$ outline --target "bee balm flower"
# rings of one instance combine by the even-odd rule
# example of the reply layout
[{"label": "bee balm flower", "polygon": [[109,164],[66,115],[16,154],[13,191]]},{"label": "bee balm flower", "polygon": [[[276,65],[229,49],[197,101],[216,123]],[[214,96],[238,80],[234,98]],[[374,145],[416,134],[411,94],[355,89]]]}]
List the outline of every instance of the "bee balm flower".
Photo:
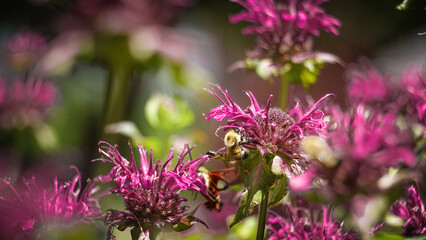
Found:
[{"label": "bee balm flower", "polygon": [[287,0],[289,1],[280,0],[276,1],[272,0],[231,0],[243,6],[246,10],[229,18],[232,24],[242,21],[246,21],[254,24],[242,30],[244,34],[252,34],[257,35],[258,44],[254,51],[255,58],[262,58],[279,57],[284,56],[284,59],[289,59],[296,53],[310,51],[313,36],[318,36],[321,30],[337,35],[340,24],[338,20],[326,14],[319,6],[327,0]]},{"label": "bee balm flower", "polygon": [[405,224],[403,225],[404,231],[403,235],[408,237],[420,235],[426,233],[426,215],[425,208],[420,195],[418,187],[410,186],[407,191],[408,193],[408,199],[405,201],[399,201],[392,205],[390,211],[396,215],[406,220]]},{"label": "bee balm flower", "polygon": [[32,67],[35,63],[47,49],[47,45],[46,41],[43,36],[29,30],[23,30],[23,31],[7,37],[3,43],[3,47],[5,54],[5,56],[9,64],[16,69],[21,70],[27,70]]},{"label": "bee balm flower", "polygon": [[325,239],[346,240],[353,240],[357,239],[357,235],[353,232],[345,232],[343,228],[343,224],[333,220],[330,211],[325,207],[320,208],[316,207],[305,207],[299,206],[295,208],[288,204],[284,205],[284,213],[283,217],[279,216],[270,216],[267,221],[267,226],[270,233],[268,240],[277,240],[281,239],[296,240],[321,240]]},{"label": "bee balm flower", "polygon": [[83,190],[81,186],[81,176],[78,171],[77,174],[72,181],[60,184],[56,178],[53,186],[41,186],[37,184],[35,178],[28,180],[23,180],[24,187],[20,188],[14,187],[7,179],[2,179],[5,186],[10,188],[12,194],[2,194],[0,197],[0,239],[26,239],[39,238],[39,230],[51,224],[63,224],[67,225],[77,222],[90,222],[89,218],[94,217],[98,217],[102,215],[97,199],[93,195],[98,189],[94,186],[94,182],[89,181]]},{"label": "bee balm flower", "polygon": [[7,83],[0,78],[0,88],[3,88],[3,95],[0,89],[0,126],[6,128],[10,128],[14,127],[21,128],[28,126],[38,126],[42,122],[47,114],[54,106],[58,99],[59,94],[55,85],[48,81],[38,80],[31,78],[26,81],[14,81],[10,83]]},{"label": "bee balm flower", "polygon": [[192,219],[195,221],[200,221],[185,213],[189,207],[182,204],[187,200],[179,196],[181,191],[188,190],[207,194],[207,189],[202,178],[198,174],[197,170],[208,160],[206,155],[184,163],[184,159],[192,149],[186,147],[179,157],[175,166],[171,168],[173,156],[173,148],[164,164],[161,160],[154,162],[152,152],[147,157],[147,150],[138,145],[138,150],[140,157],[140,167],[137,167],[136,160],[131,150],[129,161],[122,157],[116,147],[101,141],[100,152],[106,157],[98,160],[109,162],[115,165],[107,176],[99,178],[103,182],[107,182],[112,181],[117,185],[110,188],[110,192],[123,197],[127,211],[111,210],[106,216],[106,222],[110,225],[110,229],[116,225],[121,231],[131,226],[141,226],[144,232],[154,226],[161,229],[167,225],[172,226],[177,224],[184,220]]},{"label": "bee balm flower", "polygon": [[[212,109],[205,118],[207,120],[214,119],[219,122],[228,117],[227,124],[219,128],[227,131],[231,129],[240,129],[250,141],[243,146],[248,148],[257,149],[262,155],[269,153],[279,156],[285,156],[292,160],[296,163],[292,169],[287,168],[290,172],[296,173],[300,173],[300,168],[305,169],[306,161],[300,154],[300,141],[306,135],[321,135],[327,124],[323,121],[323,114],[319,109],[326,99],[331,94],[325,96],[313,105],[305,114],[300,105],[298,105],[286,112],[277,107],[271,107],[271,95],[265,107],[262,109],[251,91],[246,92],[251,102],[250,106],[244,109],[244,110],[231,99],[227,91],[222,90],[219,85],[215,85],[219,91],[223,94],[224,100],[213,90],[207,90],[219,99],[223,104]],[[280,157],[284,168],[289,165]],[[277,163],[277,166],[282,165]]]}]

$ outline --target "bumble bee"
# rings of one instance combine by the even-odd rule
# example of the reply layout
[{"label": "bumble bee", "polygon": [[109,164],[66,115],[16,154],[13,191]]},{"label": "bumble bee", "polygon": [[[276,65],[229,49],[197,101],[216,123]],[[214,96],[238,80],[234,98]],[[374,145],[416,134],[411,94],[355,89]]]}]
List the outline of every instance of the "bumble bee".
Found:
[{"label": "bumble bee", "polygon": [[219,212],[223,204],[221,200],[219,192],[227,189],[231,184],[239,179],[239,175],[235,175],[231,178],[227,179],[225,178],[225,174],[230,173],[235,171],[235,168],[230,168],[213,171],[209,171],[202,167],[198,170],[198,174],[204,179],[205,184],[207,188],[208,195],[202,194],[207,200],[204,205],[210,210],[214,209]]},{"label": "bumble bee", "polygon": [[249,140],[245,138],[245,134],[238,129],[234,128],[236,129],[230,129],[226,134],[224,138],[224,142],[225,148],[218,151],[219,152],[210,151],[206,154],[208,154],[216,159],[222,159],[226,162],[237,160],[242,160],[248,157],[248,150],[245,149],[242,145],[250,142]]}]

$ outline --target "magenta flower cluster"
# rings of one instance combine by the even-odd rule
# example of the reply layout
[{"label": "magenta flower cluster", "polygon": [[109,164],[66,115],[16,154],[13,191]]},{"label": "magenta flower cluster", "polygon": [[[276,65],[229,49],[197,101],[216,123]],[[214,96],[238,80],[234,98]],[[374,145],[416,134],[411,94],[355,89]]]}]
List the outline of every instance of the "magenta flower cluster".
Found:
[{"label": "magenta flower cluster", "polygon": [[354,107],[353,111],[344,113],[335,108],[331,113],[336,123],[336,129],[331,132],[329,136],[329,141],[333,151],[337,153],[339,158],[344,159],[352,159],[347,162],[356,162],[363,161],[367,164],[373,167],[396,167],[401,165],[408,166],[414,164],[415,156],[412,150],[414,144],[411,135],[403,128],[396,124],[397,113],[389,111],[385,113],[379,109],[370,112],[364,105],[358,105]]},{"label": "magenta flower cluster", "polygon": [[392,213],[405,220],[403,227],[404,231],[403,235],[407,237],[421,235],[426,233],[426,215],[425,208],[420,195],[419,189],[417,184],[417,187],[411,186],[407,189],[408,196],[407,200],[403,201],[398,201],[392,205],[390,210]]},{"label": "magenta flower cluster", "polygon": [[44,38],[40,34],[27,30],[23,30],[15,34],[8,36],[4,41],[2,45],[2,52],[13,69],[24,72],[26,76],[25,78],[18,74],[16,80],[12,77],[4,78],[0,77],[0,126],[3,128],[23,128],[27,126],[39,126],[43,121],[46,115],[58,101],[59,93],[55,85],[51,82],[34,77],[33,71],[37,62],[45,52],[47,48],[47,44]]},{"label": "magenta flower cluster", "polygon": [[33,32],[29,30],[24,30],[8,37],[4,40],[2,48],[3,48],[5,58],[10,65],[16,69],[21,70],[26,70],[32,67],[35,63],[47,49],[47,45],[46,41],[43,36],[37,33]]},{"label": "magenta flower cluster", "polygon": [[349,100],[355,104],[362,104],[371,106],[374,108],[378,106],[386,110],[391,110],[400,112],[406,116],[408,121],[413,122],[412,116],[418,116],[415,120],[426,126],[426,76],[419,66],[410,66],[405,69],[401,75],[400,80],[394,78],[386,75],[380,72],[369,62],[363,61],[360,65],[354,66],[348,73],[349,82],[348,91]]},{"label": "magenta flower cluster", "polygon": [[23,187],[13,186],[9,180],[2,179],[3,185],[8,187],[10,191],[3,187],[0,199],[0,235],[2,239],[31,239],[40,237],[40,231],[50,225],[55,225],[62,224],[69,225],[75,222],[90,222],[90,218],[100,217],[102,214],[97,198],[94,194],[99,190],[94,186],[94,182],[89,181],[84,189],[82,189],[81,182],[81,175],[77,170],[77,174],[72,181],[60,184],[56,178],[53,186],[42,186],[36,183],[35,177],[29,180],[23,179]]},{"label": "magenta flower cluster", "polygon": [[303,204],[299,203],[296,208],[289,204],[285,204],[283,208],[283,213],[278,216],[274,214],[270,215],[267,221],[267,225],[269,232],[268,240],[279,240],[283,239],[294,240],[322,240],[326,239],[343,240],[354,240],[359,238],[355,233],[350,231],[348,232],[343,229],[343,223],[332,220],[332,214],[327,207],[313,206],[302,206]]},{"label": "magenta flower cluster", "polygon": [[4,128],[16,127],[21,128],[27,126],[35,126],[40,125],[46,115],[54,106],[57,102],[59,94],[57,89],[54,84],[48,81],[32,79],[28,79],[27,81],[17,81],[9,82],[0,78],[0,125]]},{"label": "magenta flower cluster", "polygon": [[246,21],[254,24],[242,30],[244,34],[256,34],[258,43],[254,53],[255,57],[259,58],[280,57],[284,56],[285,60],[290,59],[292,55],[298,52],[309,52],[312,44],[311,40],[313,36],[318,36],[322,30],[337,35],[340,22],[335,18],[326,14],[319,6],[327,0],[287,0],[289,1],[280,0],[276,1],[272,0],[231,0],[243,6],[246,10],[229,18],[232,24],[242,21]]},{"label": "magenta flower cluster", "polygon": [[329,134],[328,142],[334,155],[339,161],[338,166],[330,166],[318,165],[320,170],[316,173],[326,179],[327,185],[327,189],[341,196],[350,196],[353,194],[362,192],[367,193],[376,193],[385,190],[377,184],[379,179],[388,172],[389,167],[407,167],[411,166],[415,163],[416,157],[413,151],[414,143],[410,135],[405,129],[401,129],[395,122],[396,116],[394,112],[383,113],[377,108],[375,112],[369,111],[362,105],[358,105],[350,112],[342,112],[336,108],[332,111],[332,115],[336,124],[336,128]]},{"label": "magenta flower cluster", "polygon": [[[425,136],[424,128],[420,128],[419,133],[414,134],[412,128],[413,124],[419,124],[424,126],[424,114],[426,91],[426,82],[419,67],[407,68],[403,73],[399,83],[382,74],[370,64],[365,63],[352,67],[348,73],[349,81],[348,92],[349,100],[352,105],[348,111],[344,112],[337,107],[330,107],[328,113],[332,119],[334,128],[327,136],[327,144],[330,148],[332,157],[336,163],[331,166],[324,164],[319,164],[304,175],[296,179],[299,182],[289,183],[302,191],[307,190],[313,179],[317,176],[326,181],[322,181],[322,185],[335,194],[342,196],[351,196],[358,193],[375,193],[389,190],[393,183],[386,184],[377,182],[388,172],[390,167],[414,169],[422,158],[415,150],[416,146],[423,146],[416,141]],[[415,138],[416,134],[420,137]]]},{"label": "magenta flower cluster", "polygon": [[138,145],[138,151],[140,159],[140,167],[138,167],[130,145],[130,161],[126,160],[118,151],[116,147],[105,142],[101,142],[100,151],[105,157],[97,160],[111,162],[114,166],[108,175],[99,179],[103,182],[113,182],[117,185],[110,188],[110,192],[123,197],[127,211],[110,210],[110,213],[107,213],[106,220],[110,228],[118,226],[121,231],[130,226],[142,226],[142,232],[146,231],[150,227],[155,226],[160,228],[166,225],[174,225],[178,223],[186,217],[185,212],[189,207],[182,204],[187,199],[180,197],[180,192],[187,190],[207,194],[207,189],[202,178],[198,175],[197,170],[208,160],[207,155],[185,162],[184,160],[192,149],[186,146],[178,158],[174,167],[172,168],[173,148],[164,164],[160,159],[156,162],[153,161],[153,151],[147,157],[147,150]]},{"label": "magenta flower cluster", "polygon": [[[325,134],[325,130],[326,124],[323,119],[324,115],[319,109],[321,106],[330,95],[326,95],[317,102],[308,110],[304,111],[301,105],[297,104],[294,108],[286,112],[277,107],[271,107],[272,94],[269,98],[264,108],[261,108],[258,102],[254,96],[250,91],[246,92],[250,100],[251,104],[247,108],[243,109],[234,102],[230,97],[227,91],[215,85],[218,90],[223,94],[224,99],[218,95],[214,89],[208,91],[215,96],[221,101],[222,105],[214,108],[209,111],[208,116],[204,116],[206,120],[215,119],[218,123],[228,117],[227,123],[219,128],[226,131],[230,129],[238,129],[245,134],[250,141],[243,146],[257,150],[263,155],[269,153],[285,156],[297,162],[297,168],[306,168],[307,161],[301,156],[300,143],[301,139],[307,135],[320,135]],[[287,165],[282,167],[289,169]],[[298,170],[291,168],[293,172]]]}]

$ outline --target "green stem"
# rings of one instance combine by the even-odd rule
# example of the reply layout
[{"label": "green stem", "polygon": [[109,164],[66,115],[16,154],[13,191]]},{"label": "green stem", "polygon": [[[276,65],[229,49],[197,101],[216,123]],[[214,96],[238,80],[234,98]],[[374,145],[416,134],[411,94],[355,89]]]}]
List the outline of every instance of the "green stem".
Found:
[{"label": "green stem", "polygon": [[284,75],[281,76],[281,83],[280,96],[280,100],[279,105],[281,109],[285,110],[287,106],[288,94],[289,85],[289,81],[284,74]]},{"label": "green stem", "polygon": [[110,72],[109,80],[106,99],[106,103],[104,115],[104,124],[107,124],[122,120],[125,113],[126,108],[126,104],[128,97],[127,95],[129,90],[130,80],[130,76],[128,68],[124,66],[112,66]]},{"label": "green stem", "polygon": [[[105,129],[107,125],[113,123],[125,120],[127,116],[132,86],[132,68],[126,64],[116,64],[110,64],[108,75],[108,79],[107,88],[105,92],[105,97],[102,115],[100,120],[101,124],[96,135],[95,145],[100,140],[106,141],[112,144],[118,144],[118,135],[105,134]],[[100,162],[96,162],[91,164],[90,163],[89,171],[91,176],[104,175],[108,166]]]},{"label": "green stem", "polygon": [[267,189],[266,191],[262,191],[262,197],[260,207],[257,232],[256,240],[263,240],[264,238],[265,229],[267,212],[268,206],[268,196],[269,192]]},{"label": "green stem", "polygon": [[[104,132],[105,128],[108,124],[114,123],[125,120],[127,114],[132,81],[131,74],[131,68],[125,65],[112,65],[110,69],[108,82],[108,86],[106,94],[101,130],[102,132],[102,139],[107,140],[103,138],[107,137]],[[113,139],[109,139],[110,141]]]}]

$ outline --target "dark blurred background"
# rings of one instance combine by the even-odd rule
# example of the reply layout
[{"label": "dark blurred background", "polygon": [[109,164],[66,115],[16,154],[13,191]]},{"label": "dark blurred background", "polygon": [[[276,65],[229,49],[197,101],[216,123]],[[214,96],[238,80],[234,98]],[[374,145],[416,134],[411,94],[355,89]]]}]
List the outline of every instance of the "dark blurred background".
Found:
[{"label": "dark blurred background", "polygon": [[[234,63],[245,58],[245,51],[252,49],[256,43],[254,37],[242,35],[240,30],[248,24],[241,23],[234,25],[230,24],[228,17],[243,10],[239,5],[226,0],[200,0],[191,7],[184,11],[174,25],[192,39],[192,46],[188,51],[190,63],[197,70],[187,76],[196,80],[187,82],[185,87],[179,87],[171,81],[169,76],[161,71],[144,75],[143,80],[148,83],[135,85],[128,117],[146,135],[155,135],[156,130],[148,126],[144,111],[144,104],[152,93],[177,94],[187,101],[195,116],[193,122],[189,127],[193,133],[191,142],[198,145],[194,152],[193,156],[221,147],[223,142],[213,134],[218,126],[215,121],[205,122],[202,115],[220,103],[215,98],[201,89],[212,88],[207,82],[219,83],[240,106],[246,106],[250,102],[242,90],[251,90],[259,102],[265,104],[269,95],[278,95],[279,83],[269,83],[257,77],[254,73],[239,69],[231,72],[229,68]],[[328,93],[334,93],[336,102],[343,106],[346,104],[344,92],[346,86],[345,69],[364,57],[371,59],[379,69],[393,76],[397,79],[407,64],[413,63],[426,67],[426,35],[418,35],[426,31],[426,13],[424,8],[415,1],[403,11],[395,9],[402,0],[331,0],[322,5],[326,12],[340,20],[342,26],[338,37],[323,33],[314,40],[314,49],[335,54],[343,60],[344,65],[330,64],[324,67],[317,82],[312,88],[310,94],[314,99],[318,99]],[[60,164],[60,170],[71,164],[79,166],[87,178],[90,174],[89,160],[99,157],[96,147],[99,136],[102,109],[105,97],[107,72],[103,65],[95,64],[84,58],[76,61],[69,72],[53,77],[47,77],[59,87],[61,98],[47,119],[54,132],[56,144],[54,148],[48,151],[27,150],[34,149],[34,139],[10,135],[0,137],[1,160],[24,170],[31,168],[53,169]],[[0,41],[10,34],[23,29],[30,29],[42,34],[48,41],[54,39],[58,35],[57,20],[71,8],[70,1],[64,0],[39,1],[19,0],[5,0],[0,2]],[[291,87],[289,104],[294,104],[293,98],[305,99],[303,87]],[[5,66],[4,60],[0,60],[0,76],[12,76]],[[11,137],[23,146],[12,146],[13,150],[4,150],[11,147]],[[279,97],[274,97],[273,104],[277,104]],[[125,136],[120,143],[126,143]],[[181,88],[192,89],[188,91]]]}]

